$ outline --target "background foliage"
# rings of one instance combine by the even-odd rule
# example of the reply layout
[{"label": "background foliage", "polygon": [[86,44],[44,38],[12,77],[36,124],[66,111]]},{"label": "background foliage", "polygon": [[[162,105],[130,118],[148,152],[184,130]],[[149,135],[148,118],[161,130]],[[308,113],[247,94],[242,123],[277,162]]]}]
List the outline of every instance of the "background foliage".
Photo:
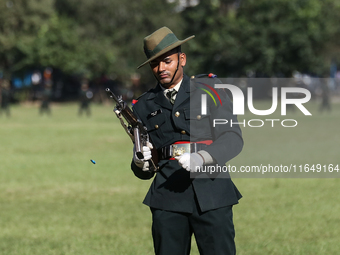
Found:
[{"label": "background foliage", "polygon": [[[0,0],[0,69],[9,79],[13,73],[26,68],[41,66],[51,66],[70,74],[81,74],[93,78],[104,74],[117,76],[122,80],[128,79],[131,74],[136,72],[136,67],[146,59],[142,50],[142,41],[145,36],[162,26],[169,26],[180,39],[195,34],[196,39],[185,45],[184,50],[189,54],[188,73],[199,73],[214,72],[221,76],[244,76],[252,72],[260,76],[290,76],[294,70],[319,75],[328,74],[331,58],[338,62],[339,50],[339,17],[340,4],[335,0],[320,1],[316,0],[202,0],[195,6],[188,0],[180,9],[177,1],[155,0],[123,1],[113,0]],[[139,71],[146,83],[154,79],[145,67]]]}]

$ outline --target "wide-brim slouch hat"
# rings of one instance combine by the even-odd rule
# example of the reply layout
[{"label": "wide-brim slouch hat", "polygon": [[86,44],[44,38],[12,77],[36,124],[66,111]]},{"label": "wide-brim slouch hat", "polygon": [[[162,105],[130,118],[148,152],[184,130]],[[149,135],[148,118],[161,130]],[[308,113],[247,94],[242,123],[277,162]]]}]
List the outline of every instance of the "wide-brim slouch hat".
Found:
[{"label": "wide-brim slouch hat", "polygon": [[137,67],[137,69],[141,68],[142,67],[165,53],[181,45],[196,36],[193,35],[183,40],[179,40],[176,36],[170,29],[166,27],[162,27],[151,34],[149,36],[145,37],[143,42],[144,44],[144,50],[145,54],[148,59],[144,63]]}]

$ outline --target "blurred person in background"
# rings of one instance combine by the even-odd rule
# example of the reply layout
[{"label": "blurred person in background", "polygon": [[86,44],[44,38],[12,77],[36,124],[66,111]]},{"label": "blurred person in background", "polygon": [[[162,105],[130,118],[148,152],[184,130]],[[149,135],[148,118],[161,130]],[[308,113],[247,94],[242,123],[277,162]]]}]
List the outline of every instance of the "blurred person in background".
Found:
[{"label": "blurred person in background", "polygon": [[79,94],[79,98],[80,104],[78,114],[80,116],[85,112],[89,118],[90,114],[91,116],[90,104],[90,100],[91,100],[93,96],[93,92],[91,91],[89,87],[88,81],[89,80],[85,79],[82,81],[81,88]]},{"label": "blurred person in background", "polygon": [[325,111],[323,110],[331,111],[330,96],[330,91],[328,81],[329,80],[324,78],[322,79],[321,80],[321,85],[320,83],[321,91],[321,104],[319,110],[321,112]]},{"label": "blurred person in background", "polygon": [[31,77],[32,89],[31,96],[31,100],[34,101],[38,99],[39,95],[39,90],[41,90],[41,86],[42,78],[41,72],[39,70],[35,70],[32,75]]},{"label": "blurred person in background", "polygon": [[[181,45],[194,37],[194,35],[184,40],[179,40],[169,28],[163,27],[144,38],[144,49],[147,59],[140,67],[149,65],[153,74],[158,82],[157,86],[140,96],[133,106],[133,111],[147,128],[151,143],[141,149],[145,159],[139,159],[134,150],[131,168],[136,176],[141,179],[149,179],[154,177],[153,181],[143,203],[150,207],[152,214],[152,233],[155,255],[186,255],[190,253],[192,233],[194,236],[201,255],[226,255],[237,254],[234,239],[235,235],[232,208],[242,196],[230,178],[214,178],[204,174],[204,178],[194,178],[197,167],[210,166],[215,164],[223,165],[232,158],[239,154],[243,146],[243,141],[240,128],[236,125],[216,129],[212,129],[208,124],[211,120],[210,117],[221,117],[216,115],[223,113],[223,118],[231,118],[233,122],[237,122],[236,116],[232,115],[232,105],[226,93],[221,97],[224,106],[220,112],[211,113],[209,118],[200,115],[189,116],[191,87],[190,78],[183,72],[186,64],[186,54],[181,51]],[[192,134],[190,130],[191,120],[199,126],[202,133],[197,142],[191,142]],[[189,144],[187,151],[175,157],[171,152],[178,143]],[[153,169],[150,160],[152,151],[157,153],[159,158],[157,174]]]},{"label": "blurred person in background", "polygon": [[143,94],[146,90],[146,86],[145,84],[141,82],[141,75],[136,73],[131,75],[131,94],[132,94],[130,98],[128,99],[137,98]]},{"label": "blurred person in background", "polygon": [[40,115],[43,115],[45,112],[47,115],[51,115],[50,100],[51,102],[52,92],[52,84],[48,83],[46,84],[45,84],[42,95],[41,103],[39,111]]},{"label": "blurred person in background", "polygon": [[39,112],[42,116],[45,112],[47,115],[51,115],[50,103],[52,96],[52,90],[53,84],[52,75],[53,71],[52,68],[48,67],[46,69],[45,67],[43,74],[44,81],[44,86],[42,94],[42,98]]},{"label": "blurred person in background", "polygon": [[0,84],[0,101],[1,99],[0,105],[1,103],[0,111],[0,115],[2,115],[2,112],[5,112],[7,117],[10,117],[10,96],[11,98],[10,84],[8,80],[3,80]]}]

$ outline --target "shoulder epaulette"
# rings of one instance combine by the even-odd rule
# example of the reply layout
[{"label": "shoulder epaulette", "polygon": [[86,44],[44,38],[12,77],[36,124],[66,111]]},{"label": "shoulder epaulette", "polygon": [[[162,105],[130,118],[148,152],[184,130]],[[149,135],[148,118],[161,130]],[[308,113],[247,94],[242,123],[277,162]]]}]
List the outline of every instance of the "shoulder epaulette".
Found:
[{"label": "shoulder epaulette", "polygon": [[215,78],[218,76],[212,73],[208,73],[210,74],[200,74],[193,76],[191,76],[192,79],[197,78],[207,78],[205,77],[211,78]]},{"label": "shoulder epaulette", "polygon": [[132,105],[136,104],[140,98],[146,94],[148,92],[144,92],[144,93],[140,95],[137,99],[133,99],[132,101]]}]

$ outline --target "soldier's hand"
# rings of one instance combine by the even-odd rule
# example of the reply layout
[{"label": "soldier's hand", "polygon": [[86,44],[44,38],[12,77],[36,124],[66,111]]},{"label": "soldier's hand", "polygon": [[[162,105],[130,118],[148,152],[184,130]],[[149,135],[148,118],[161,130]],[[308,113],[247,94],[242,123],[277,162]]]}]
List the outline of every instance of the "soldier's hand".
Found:
[{"label": "soldier's hand", "polygon": [[149,171],[150,169],[148,159],[149,161],[152,157],[151,153],[151,149],[153,149],[153,147],[151,143],[149,142],[147,142],[147,146],[143,146],[142,148],[142,152],[144,157],[143,159],[139,159],[136,154],[136,150],[134,145],[133,152],[133,158],[134,162],[138,167],[142,168],[143,171]]},{"label": "soldier's hand", "polygon": [[197,172],[197,169],[203,166],[204,161],[202,157],[202,156],[197,153],[185,153],[181,156],[175,157],[178,161],[181,166],[182,167],[188,171],[193,172]]}]

